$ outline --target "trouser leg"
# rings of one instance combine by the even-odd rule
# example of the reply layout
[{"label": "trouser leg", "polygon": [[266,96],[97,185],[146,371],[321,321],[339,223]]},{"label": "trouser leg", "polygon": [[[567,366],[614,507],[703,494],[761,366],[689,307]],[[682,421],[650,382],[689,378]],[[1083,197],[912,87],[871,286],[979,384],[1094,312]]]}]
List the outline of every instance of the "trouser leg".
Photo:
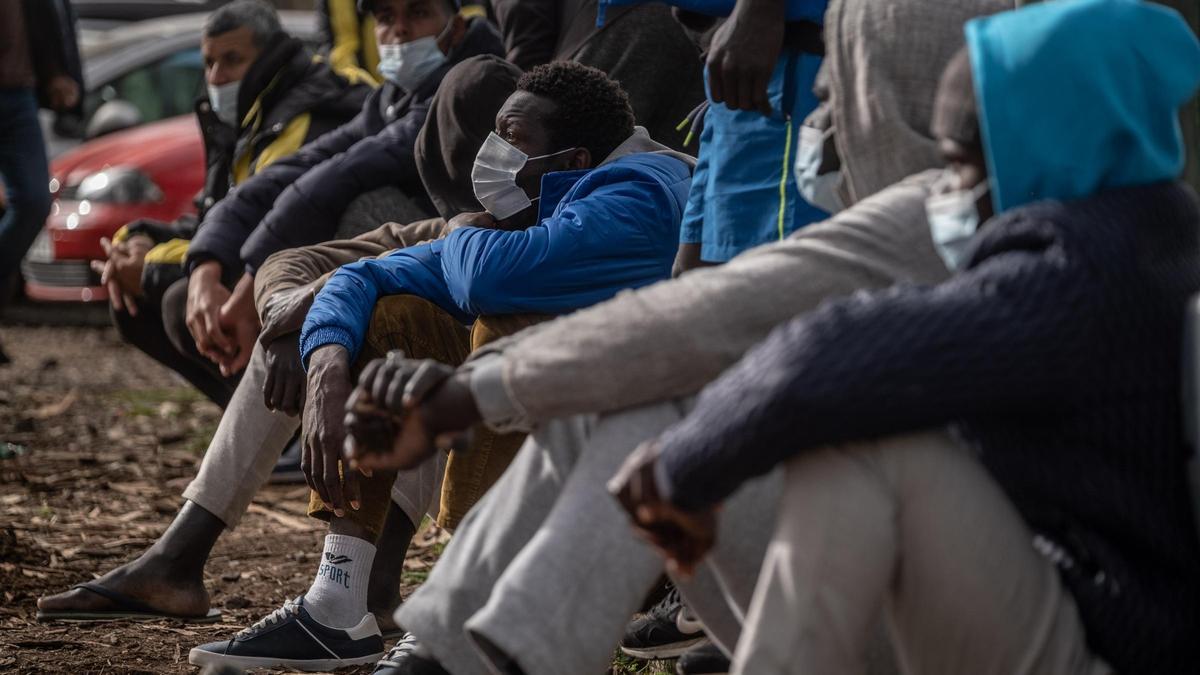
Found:
[{"label": "trouser leg", "polygon": [[1089,654],[1073,599],[1062,587],[1053,565],[1033,550],[1029,531],[1009,501],[978,461],[943,433],[927,433],[810,452],[790,461],[786,469],[786,490],[774,539],[771,543],[736,657],[734,672],[758,675],[782,673],[863,673],[863,656],[880,612],[886,610],[902,664],[909,673],[1103,673],[1108,668]]},{"label": "trouser leg", "polygon": [[[486,605],[465,624],[471,637],[499,649],[529,673],[578,673],[603,672],[626,624],[664,568],[660,556],[634,535],[629,520],[605,486],[632,451],[643,441],[653,437],[684,414],[683,404],[667,403],[634,409],[602,418],[588,436],[544,522],[499,577]],[[520,499],[517,495],[507,494],[506,499]]]},{"label": "trouser leg", "polygon": [[[487,601],[496,583],[514,558],[535,534],[553,507],[575,461],[583,452],[591,421],[584,417],[575,417],[549,423],[529,437],[506,472],[467,514],[426,581],[399,609],[396,616],[397,622],[415,634],[454,675],[484,674],[490,672],[479,656],[467,646],[462,627]],[[521,618],[526,630],[535,625],[541,627],[544,617],[535,615]]]},{"label": "trouser leg", "polygon": [[[428,358],[452,365],[462,364],[469,351],[469,332],[448,314],[432,303],[416,296],[397,295],[383,298],[376,305],[363,347],[354,368],[355,376],[372,360],[384,356],[393,349],[402,350],[409,358],[422,359]],[[375,471],[372,476],[357,475],[360,492],[360,509],[346,509],[344,518],[370,533],[372,540],[379,534],[386,520],[397,472]],[[438,479],[437,468],[439,459],[432,458],[421,466],[407,472],[400,489],[411,490],[409,502],[417,502],[421,493],[433,493]],[[334,513],[325,507],[315,490],[310,496],[309,515],[324,520],[332,519]],[[416,525],[420,523],[420,514],[409,513]]]},{"label": "trouser leg", "polygon": [[0,288],[7,287],[6,280],[18,270],[22,259],[42,228],[50,209],[51,199],[48,188],[48,165],[39,121],[36,97],[32,89],[0,89],[0,178],[3,182],[8,201],[7,210],[0,218]]},{"label": "trouser leg", "polygon": [[[509,465],[527,437],[524,433],[497,433],[479,423],[472,430],[472,439],[469,451],[465,453],[451,452],[446,467],[445,479],[441,494],[438,522],[443,527],[454,530],[468,511],[490,487],[496,483]],[[514,314],[480,317],[471,329],[471,350],[474,351],[502,337],[514,334],[527,327],[554,318],[550,315],[538,314]]]},{"label": "trouser leg", "polygon": [[266,409],[262,389],[266,378],[266,366],[263,348],[256,342],[251,358],[210,442],[197,475],[184,491],[184,498],[194,502],[219,518],[230,528],[236,527],[256,493],[267,481],[275,464],[300,425],[300,419]]},{"label": "trouser leg", "polygon": [[[137,317],[125,311],[112,311],[113,324],[123,339],[164,366],[173,370],[183,377],[217,405],[227,407],[237,383],[237,378],[223,378],[213,363],[198,353],[192,341],[190,351],[178,348],[168,332],[167,325],[172,324],[172,332],[178,332],[177,324],[186,304],[186,277],[172,285],[164,295],[162,305],[158,307],[139,303]],[[170,312],[165,311],[169,304]]]}]

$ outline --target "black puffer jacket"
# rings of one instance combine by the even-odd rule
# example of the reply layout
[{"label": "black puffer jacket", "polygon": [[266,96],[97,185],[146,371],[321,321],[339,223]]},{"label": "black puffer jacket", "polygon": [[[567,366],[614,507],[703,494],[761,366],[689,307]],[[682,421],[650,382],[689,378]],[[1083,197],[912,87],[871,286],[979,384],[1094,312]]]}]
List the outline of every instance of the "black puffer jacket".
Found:
[{"label": "black puffer jacket", "polygon": [[414,198],[425,201],[431,215],[433,211],[417,171],[412,147],[428,113],[430,102],[447,70],[463,60],[480,54],[502,54],[500,35],[485,19],[470,18],[464,40],[449,54],[448,61],[411,94],[388,82],[368,99],[356,119],[277,162],[234,191],[209,214],[188,255],[189,268],[205,260],[220,260],[225,275],[252,273],[275,251],[319,243],[333,238],[341,215],[354,197],[381,187],[396,186]]},{"label": "black puffer jacket", "polygon": [[351,83],[313,56],[300,40],[280,33],[270,42],[242,80],[238,101],[239,130],[235,130],[219,121],[206,97],[195,103],[205,149],[206,175],[204,188],[197,197],[198,216],[184,216],[172,223],[139,220],[126,228],[127,235],[146,234],[160,244],[147,255],[142,285],[148,297],[157,298],[173,282],[184,274],[183,257],[205,228],[210,210],[223,200],[232,187],[241,183],[272,163],[292,154],[304,144],[343,124],[355,114],[370,91],[369,85]]}]

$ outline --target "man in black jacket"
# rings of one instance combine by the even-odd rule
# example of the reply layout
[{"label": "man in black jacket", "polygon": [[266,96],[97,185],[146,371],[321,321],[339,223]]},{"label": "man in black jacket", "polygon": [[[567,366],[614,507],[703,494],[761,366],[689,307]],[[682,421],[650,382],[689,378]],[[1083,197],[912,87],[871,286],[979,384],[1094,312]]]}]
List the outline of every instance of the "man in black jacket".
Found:
[{"label": "man in black jacket", "polygon": [[[395,187],[420,206],[423,216],[434,213],[417,171],[412,150],[432,98],[446,72],[458,62],[479,54],[502,54],[500,36],[484,18],[463,19],[457,12],[457,0],[359,0],[359,7],[371,11],[383,59],[380,68],[387,80],[365,103],[358,117],[259,174],[215,208],[189,250],[187,264],[190,274],[186,320],[199,351],[217,363],[226,377],[241,371],[248,360],[259,325],[253,305],[253,277],[259,266],[274,252],[335,239],[340,218],[354,198],[382,187]],[[231,295],[220,282],[241,277]],[[394,57],[404,46],[404,58]],[[389,219],[400,219],[403,214],[393,213]]]},{"label": "man in black jacket", "polygon": [[[192,238],[205,229],[209,212],[236,186],[297,150],[300,146],[351,119],[370,87],[353,83],[314,58],[301,41],[284,33],[275,10],[261,0],[238,0],[213,12],[205,24],[202,46],[209,95],[197,102],[196,112],[204,141],[207,171],[204,188],[198,198],[198,215],[183,217],[172,223],[136,221],[115,234],[107,263],[94,263],[109,289],[114,321],[124,339],[182,375],[214,402],[225,405],[236,382],[220,374],[193,344],[183,318],[188,286],[182,264]],[[231,286],[238,276],[230,274],[226,280]],[[215,313],[204,320],[218,321]]]}]

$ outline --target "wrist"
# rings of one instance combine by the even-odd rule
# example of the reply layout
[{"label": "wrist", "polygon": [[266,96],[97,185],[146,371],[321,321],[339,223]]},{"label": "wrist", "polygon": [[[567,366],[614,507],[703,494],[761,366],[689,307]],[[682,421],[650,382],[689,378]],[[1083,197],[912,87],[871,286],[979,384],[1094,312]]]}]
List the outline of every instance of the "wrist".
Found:
[{"label": "wrist", "polygon": [[425,421],[434,433],[454,432],[464,430],[481,421],[482,417],[470,387],[470,377],[469,373],[455,372],[438,386],[421,405],[425,413]]},{"label": "wrist", "polygon": [[309,356],[310,370],[315,371],[326,371],[349,370],[349,354],[344,346],[337,344],[325,344],[313,350]]}]

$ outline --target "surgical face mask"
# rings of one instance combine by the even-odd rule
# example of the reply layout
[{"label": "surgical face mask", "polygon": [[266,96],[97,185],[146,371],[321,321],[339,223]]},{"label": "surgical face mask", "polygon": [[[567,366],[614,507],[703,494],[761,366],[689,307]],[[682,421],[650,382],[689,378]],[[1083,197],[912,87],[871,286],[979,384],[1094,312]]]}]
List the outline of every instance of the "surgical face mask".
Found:
[{"label": "surgical face mask", "polygon": [[832,137],[833,127],[823,131],[811,126],[801,126],[798,147],[793,169],[797,187],[803,198],[810,204],[832,214],[845,209],[838,189],[841,179],[841,170],[820,173],[826,143]]},{"label": "surgical face mask", "polygon": [[[956,189],[946,192],[941,192],[942,181],[933,187],[934,193],[927,198],[925,203],[929,227],[936,250],[950,270],[957,270],[965,263],[972,239],[980,224],[977,202],[989,189],[989,182],[984,180],[970,190]],[[947,173],[945,180],[952,180],[957,183],[957,175]]]},{"label": "surgical face mask", "polygon": [[237,128],[240,121],[237,117],[237,112],[238,97],[241,80],[217,86],[208,85],[208,95],[211,106],[218,119],[224,124]]},{"label": "surgical face mask", "polygon": [[472,173],[473,186],[476,197],[487,211],[497,220],[504,220],[530,207],[537,198],[531,199],[516,183],[517,174],[531,161],[552,157],[575,149],[571,148],[540,156],[530,157],[492,131],[477,153]]},{"label": "surgical face mask", "polygon": [[434,71],[448,59],[438,46],[438,41],[444,37],[453,25],[453,16],[438,36],[428,36],[404,43],[396,44],[379,45],[379,72],[386,79],[393,82],[406,91],[411,93]]}]

